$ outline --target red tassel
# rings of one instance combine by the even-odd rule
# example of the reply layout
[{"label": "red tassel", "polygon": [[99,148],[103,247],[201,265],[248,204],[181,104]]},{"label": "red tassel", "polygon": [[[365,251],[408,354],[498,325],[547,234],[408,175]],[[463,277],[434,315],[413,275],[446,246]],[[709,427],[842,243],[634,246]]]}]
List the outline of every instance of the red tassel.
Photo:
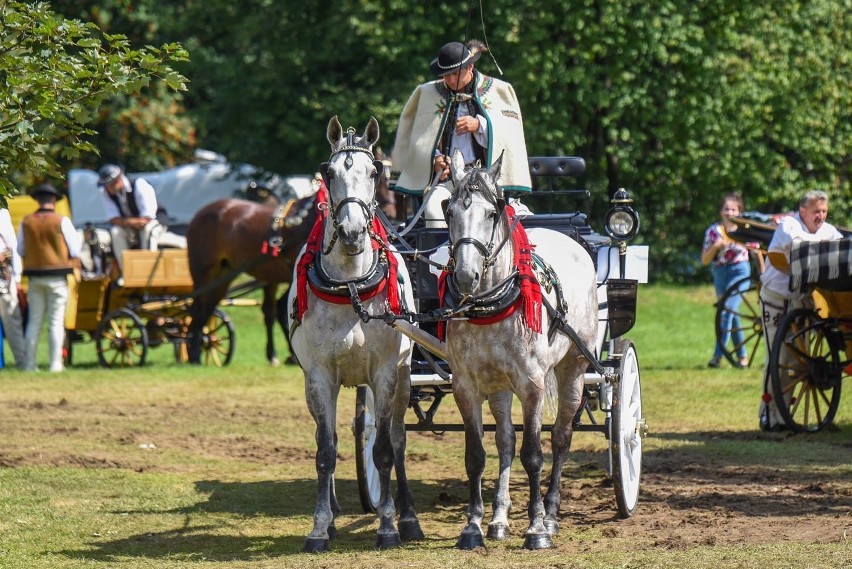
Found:
[{"label": "red tassel", "polygon": [[268,241],[264,241],[261,248],[261,253],[265,255],[268,251]]}]

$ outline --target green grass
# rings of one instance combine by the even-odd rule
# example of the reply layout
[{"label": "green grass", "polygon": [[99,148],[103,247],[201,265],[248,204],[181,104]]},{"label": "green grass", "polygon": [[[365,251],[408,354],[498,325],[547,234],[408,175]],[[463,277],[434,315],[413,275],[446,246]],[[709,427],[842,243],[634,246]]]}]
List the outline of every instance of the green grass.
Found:
[{"label": "green grass", "polygon": [[[75,345],[75,367],[62,374],[25,374],[8,368],[0,373],[0,568],[154,567],[158,568],[377,567],[679,567],[721,565],[728,567],[849,567],[852,551],[847,540],[820,544],[779,539],[736,547],[708,544],[677,547],[653,544],[653,534],[632,535],[629,524],[614,537],[602,538],[604,524],[567,523],[556,550],[531,553],[520,550],[521,537],[469,554],[452,547],[461,525],[465,491],[461,434],[412,433],[408,440],[409,474],[428,541],[393,551],[374,552],[375,518],[361,514],[354,478],[354,445],[349,428],[353,415],[354,390],[344,390],[337,408],[340,440],[337,486],[343,512],[332,554],[316,556],[298,553],[311,524],[315,491],[313,423],[304,403],[301,374],[295,367],[269,368],[264,358],[264,333],[259,308],[228,309],[237,329],[237,350],[233,365],[222,370],[176,364],[169,345],[150,350],[150,365],[138,370],[100,369],[91,343]],[[836,420],[840,430],[786,438],[758,435],[756,414],[761,378],[760,370],[707,369],[713,345],[713,294],[711,288],[641,287],[637,326],[629,335],[637,345],[642,375],[643,407],[652,433],[645,443],[645,453],[699,473],[703,464],[783,474],[820,475],[852,491],[852,402],[846,393]],[[566,484],[573,488],[600,488],[606,441],[600,434],[577,434]],[[441,410],[441,421],[459,420],[454,406],[448,401]],[[650,505],[670,499],[664,495],[642,496]],[[522,489],[524,476],[518,467],[512,477]],[[612,513],[615,504],[603,502],[602,509]],[[515,516],[524,516],[518,497]]]}]

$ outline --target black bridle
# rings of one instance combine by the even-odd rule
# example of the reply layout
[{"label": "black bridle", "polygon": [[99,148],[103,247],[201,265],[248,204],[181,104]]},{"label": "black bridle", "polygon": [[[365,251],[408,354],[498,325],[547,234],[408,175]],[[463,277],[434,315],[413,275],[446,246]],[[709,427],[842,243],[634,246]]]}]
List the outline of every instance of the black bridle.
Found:
[{"label": "black bridle", "polygon": [[[506,211],[506,203],[504,199],[497,197],[495,206],[496,212],[492,224],[489,241],[486,245],[474,237],[463,237],[454,241],[450,235],[448,239],[450,247],[450,266],[455,266],[454,258],[459,247],[466,244],[473,245],[483,257],[483,274],[496,262],[496,258],[511,236],[514,229],[519,221],[517,217],[511,225],[509,222]],[[505,218],[508,229],[499,244],[495,247],[497,228]],[[445,201],[443,205],[445,219],[449,230],[449,221],[447,214],[450,202],[458,197]],[[466,187],[471,191],[480,191],[477,183],[467,182]],[[469,207],[469,203],[464,204]]]},{"label": "black bridle", "polygon": [[[334,229],[333,237],[323,253],[325,256],[331,252],[339,237],[340,224],[339,217],[342,207],[350,203],[358,205],[363,211],[367,220],[367,229],[373,239],[377,238],[372,233],[372,226],[377,206],[375,198],[375,192],[381,179],[384,166],[380,160],[376,160],[371,148],[356,140],[354,128],[350,127],[347,131],[347,139],[345,144],[333,152],[328,161],[321,165],[320,170],[326,186],[329,190],[328,195],[329,202],[328,207],[330,216]],[[328,171],[330,164],[338,155],[345,154],[344,167],[348,170],[354,165],[353,156],[357,152],[367,153],[376,169],[373,197],[369,204],[355,196],[348,196],[335,203],[332,194]]]}]

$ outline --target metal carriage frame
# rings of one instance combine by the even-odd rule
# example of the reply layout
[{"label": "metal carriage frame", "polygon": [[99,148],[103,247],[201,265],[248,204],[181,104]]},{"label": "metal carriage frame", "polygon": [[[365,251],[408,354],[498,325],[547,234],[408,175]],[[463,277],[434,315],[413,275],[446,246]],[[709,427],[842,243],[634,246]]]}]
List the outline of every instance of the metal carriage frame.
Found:
[{"label": "metal carriage frame", "polygon": [[[627,242],[635,236],[639,222],[628,191],[618,190],[607,215],[607,236],[593,231],[584,213],[578,212],[531,215],[522,220],[525,227],[547,227],[568,234],[584,246],[596,262],[598,273],[599,326],[593,361],[585,374],[583,403],[574,420],[574,430],[578,432],[600,432],[608,439],[607,476],[612,479],[619,516],[627,518],[637,509],[642,461],[642,440],[647,434],[647,424],[642,412],[639,362],[636,347],[625,335],[634,326],[638,283],[647,281],[647,248],[628,247]],[[402,327],[416,334],[409,404],[416,420],[406,423],[406,431],[425,431],[438,433],[463,430],[463,424],[437,421],[436,416],[445,397],[452,394],[452,373],[428,324],[421,323],[422,331],[414,331],[403,322]],[[372,462],[372,451],[375,432],[372,395],[368,387],[357,387],[353,432],[355,437],[357,479],[361,503],[365,512],[374,511],[379,497],[378,473]],[[537,181],[544,179],[550,187],[537,194],[552,203],[560,194],[582,199],[590,196],[588,190],[554,190],[555,181],[562,177],[579,177],[585,170],[584,159],[576,157],[530,157],[530,172]],[[418,260],[407,263],[414,285],[418,312],[422,314],[437,307],[437,276],[430,272],[430,263],[419,255]],[[406,247],[420,252],[436,250],[446,239],[446,230],[418,228],[406,236]],[[617,218],[624,223],[626,215],[632,225],[625,234],[613,230],[610,221]],[[495,425],[485,424],[484,431],[495,431]],[[544,425],[543,430],[552,431],[552,425]]]}]

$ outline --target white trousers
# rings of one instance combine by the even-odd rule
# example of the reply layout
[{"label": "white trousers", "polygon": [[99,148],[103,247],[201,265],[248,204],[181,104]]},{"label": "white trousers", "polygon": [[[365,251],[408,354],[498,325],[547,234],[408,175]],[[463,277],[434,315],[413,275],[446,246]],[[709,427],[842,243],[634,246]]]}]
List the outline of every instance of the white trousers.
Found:
[{"label": "white trousers", "polygon": [[7,293],[0,295],[0,317],[2,320],[5,340],[9,343],[16,365],[18,369],[25,369],[27,358],[27,345],[24,338],[23,319],[17,295],[18,291],[18,284],[12,279],[9,284],[9,289]]},{"label": "white trousers", "polygon": [[158,248],[160,235],[164,232],[165,228],[156,220],[151,220],[140,232],[133,229],[115,226],[111,227],[110,231],[112,252],[121,270],[122,268],[122,257],[123,251],[131,248],[131,244],[139,243],[140,249],[156,251]]},{"label": "white trousers", "polygon": [[48,349],[50,361],[50,371],[57,372],[64,370],[62,352],[65,334],[64,319],[69,292],[66,275],[58,276],[42,276],[30,277],[27,296],[29,308],[28,323],[25,337],[27,346],[26,364],[24,368],[31,371],[36,369],[36,356],[43,322],[47,319],[48,337]]},{"label": "white trousers", "polygon": [[[786,425],[774,399],[769,369],[769,359],[776,332],[783,318],[788,311],[798,308],[813,307],[812,297],[806,296],[800,300],[799,299],[791,300],[764,288],[760,292],[759,300],[762,310],[764,339],[766,346],[766,360],[764,371],[763,391],[759,408],[759,418],[770,427]],[[795,363],[785,348],[779,355],[779,364],[784,367],[789,367]],[[788,387],[793,380],[782,374],[780,380],[782,389]],[[788,392],[785,396],[788,404],[793,394]]]}]

